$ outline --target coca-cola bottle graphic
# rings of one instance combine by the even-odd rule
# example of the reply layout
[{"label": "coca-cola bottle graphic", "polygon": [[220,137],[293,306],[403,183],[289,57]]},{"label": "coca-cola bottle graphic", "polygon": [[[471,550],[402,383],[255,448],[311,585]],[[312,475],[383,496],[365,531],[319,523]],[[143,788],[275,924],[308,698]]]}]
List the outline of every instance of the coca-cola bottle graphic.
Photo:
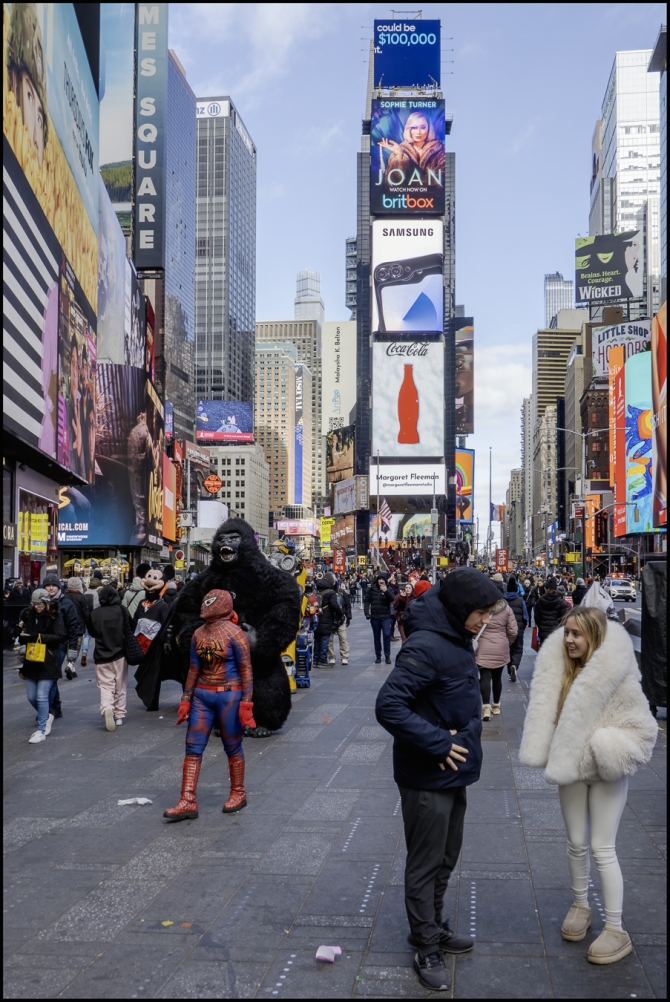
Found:
[{"label": "coca-cola bottle graphic", "polygon": [[419,414],[419,401],[418,392],[414,382],[412,364],[405,364],[403,381],[398,394],[398,415],[399,423],[398,444],[419,444],[418,422]]}]

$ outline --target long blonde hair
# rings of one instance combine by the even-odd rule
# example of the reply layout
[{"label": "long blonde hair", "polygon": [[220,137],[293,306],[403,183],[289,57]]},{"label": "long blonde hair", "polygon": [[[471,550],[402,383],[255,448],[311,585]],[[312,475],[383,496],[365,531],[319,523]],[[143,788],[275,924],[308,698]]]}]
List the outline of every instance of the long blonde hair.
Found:
[{"label": "long blonde hair", "polygon": [[573,683],[582,669],[590,660],[595,652],[603,643],[606,635],[607,627],[607,620],[605,615],[599,608],[579,606],[570,610],[563,619],[562,624],[564,628],[570,620],[574,620],[587,639],[587,650],[585,656],[579,659],[574,659],[569,655],[566,645],[563,645],[565,668],[556,714],[555,723],[558,721],[568,694]]}]

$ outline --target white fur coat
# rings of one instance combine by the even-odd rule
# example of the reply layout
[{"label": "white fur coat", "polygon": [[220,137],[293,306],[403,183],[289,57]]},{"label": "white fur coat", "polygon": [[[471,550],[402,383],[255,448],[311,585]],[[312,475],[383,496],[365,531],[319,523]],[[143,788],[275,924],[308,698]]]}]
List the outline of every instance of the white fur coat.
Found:
[{"label": "white fur coat", "polygon": [[633,773],[651,758],[658,731],[657,725],[642,691],[632,643],[628,634],[619,623],[608,621],[605,641],[577,676],[567,696],[557,726],[554,722],[565,669],[563,629],[558,629],[543,643],[536,659],[520,751],[520,761],[526,766],[545,767],[546,782],[562,785],[596,779],[611,781]]}]

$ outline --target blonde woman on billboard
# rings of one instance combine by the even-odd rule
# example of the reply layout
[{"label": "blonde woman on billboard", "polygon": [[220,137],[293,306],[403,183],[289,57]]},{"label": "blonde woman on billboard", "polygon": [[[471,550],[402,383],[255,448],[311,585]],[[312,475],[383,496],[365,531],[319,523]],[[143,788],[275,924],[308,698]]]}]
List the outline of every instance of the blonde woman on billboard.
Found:
[{"label": "blonde woman on billboard", "polygon": [[[380,140],[379,146],[391,152],[385,174],[385,183],[392,186],[401,183],[413,183],[415,177],[407,177],[414,170],[426,171],[430,170],[441,178],[445,163],[445,152],[443,143],[436,139],[433,123],[423,112],[415,111],[408,116],[404,129],[402,143],[398,143],[386,138]],[[403,181],[389,177],[394,170],[403,172]],[[417,180],[422,184],[427,184],[427,179],[423,177]]]},{"label": "blonde woman on billboard", "polygon": [[627,242],[624,255],[626,270],[625,282],[633,298],[637,299],[642,297],[644,293],[643,288],[643,242],[641,232],[637,232],[633,236],[631,240]]}]

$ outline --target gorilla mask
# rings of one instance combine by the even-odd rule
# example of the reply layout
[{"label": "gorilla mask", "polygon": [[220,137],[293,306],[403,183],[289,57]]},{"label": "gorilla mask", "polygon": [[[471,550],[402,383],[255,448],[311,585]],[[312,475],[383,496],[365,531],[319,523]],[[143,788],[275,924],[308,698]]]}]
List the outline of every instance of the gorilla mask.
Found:
[{"label": "gorilla mask", "polygon": [[257,551],[257,546],[251,526],[242,519],[232,518],[224,522],[217,531],[213,540],[212,549],[215,562],[229,569],[245,561],[249,556],[252,550]]}]

